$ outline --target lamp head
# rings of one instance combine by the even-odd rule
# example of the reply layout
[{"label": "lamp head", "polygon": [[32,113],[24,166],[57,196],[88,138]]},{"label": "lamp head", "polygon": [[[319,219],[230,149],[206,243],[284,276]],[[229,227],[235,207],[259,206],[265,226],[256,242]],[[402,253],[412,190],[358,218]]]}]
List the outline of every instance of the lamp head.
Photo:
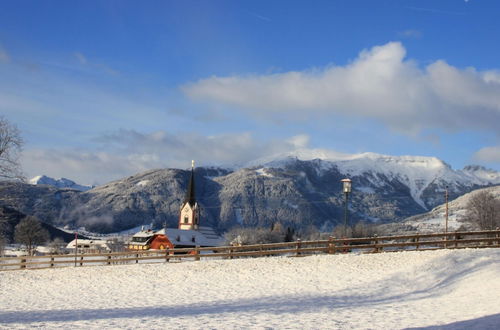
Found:
[{"label": "lamp head", "polygon": [[347,179],[342,179],[341,181],[343,184],[343,192],[346,193],[351,193],[352,189],[352,181],[350,179],[346,178]]}]

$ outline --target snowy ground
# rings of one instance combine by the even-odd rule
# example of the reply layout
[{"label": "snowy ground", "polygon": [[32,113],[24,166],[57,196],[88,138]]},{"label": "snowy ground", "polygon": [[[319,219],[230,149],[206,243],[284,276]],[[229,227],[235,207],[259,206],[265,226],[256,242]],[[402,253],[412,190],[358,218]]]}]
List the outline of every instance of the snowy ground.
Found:
[{"label": "snowy ground", "polygon": [[319,329],[392,329],[428,327],[432,329],[497,329],[500,322],[500,249],[470,249],[391,253],[367,255],[325,255],[300,258],[278,257],[231,260],[212,260],[162,264],[92,267],[0,272],[0,328],[82,328],[89,329],[118,328],[179,329]]}]

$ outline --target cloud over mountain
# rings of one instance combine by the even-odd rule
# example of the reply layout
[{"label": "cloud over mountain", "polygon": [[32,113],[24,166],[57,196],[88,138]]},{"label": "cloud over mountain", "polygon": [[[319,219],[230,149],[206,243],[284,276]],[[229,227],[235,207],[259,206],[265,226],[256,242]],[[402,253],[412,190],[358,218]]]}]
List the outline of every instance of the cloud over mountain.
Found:
[{"label": "cloud over mountain", "polygon": [[500,163],[500,146],[489,146],[491,147],[486,147],[482,148],[477,152],[475,153],[474,158],[475,159],[479,161],[488,162],[493,162]]},{"label": "cloud over mountain", "polygon": [[328,117],[332,115],[342,115],[371,118],[381,121],[396,131],[415,134],[426,128],[437,128],[449,130],[460,130],[469,129],[488,130],[498,134],[497,124],[500,120],[500,73],[496,71],[478,71],[473,68],[457,68],[441,60],[435,61],[424,67],[420,67],[417,63],[406,58],[406,50],[400,42],[391,42],[386,44],[361,51],[357,58],[345,66],[332,65],[324,68],[273,74],[219,77],[215,76],[197,81],[183,86],[183,90],[190,98],[205,102],[227,105],[253,116],[272,118],[276,117],[296,120],[306,118]]},{"label": "cloud over mountain", "polygon": [[231,165],[244,164],[249,161],[278,153],[291,152],[308,146],[309,136],[305,134],[293,136],[286,139],[263,140],[248,132],[214,135],[204,135],[196,133],[187,133],[178,135],[162,130],[149,133],[123,129],[100,136],[93,140],[99,147],[95,149],[28,149],[23,154],[23,166],[27,173],[32,176],[40,174],[40,168],[44,168],[44,173],[50,176],[62,176],[71,177],[80,182],[87,184],[98,184],[123,177],[150,169],[170,167],[188,168],[194,158],[199,165]]}]

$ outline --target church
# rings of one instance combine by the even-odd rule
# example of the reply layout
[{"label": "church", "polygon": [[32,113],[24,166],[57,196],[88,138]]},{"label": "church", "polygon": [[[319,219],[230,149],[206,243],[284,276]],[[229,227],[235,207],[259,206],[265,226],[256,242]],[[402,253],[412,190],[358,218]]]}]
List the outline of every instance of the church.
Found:
[{"label": "church", "polygon": [[220,246],[224,244],[224,239],[220,236],[211,227],[200,225],[200,207],[196,199],[195,190],[195,179],[194,160],[192,163],[190,177],[184,201],[180,208],[179,215],[178,228],[164,228],[158,231],[148,230],[143,229],[134,235],[128,245],[128,250],[161,250],[175,248],[203,247]]}]

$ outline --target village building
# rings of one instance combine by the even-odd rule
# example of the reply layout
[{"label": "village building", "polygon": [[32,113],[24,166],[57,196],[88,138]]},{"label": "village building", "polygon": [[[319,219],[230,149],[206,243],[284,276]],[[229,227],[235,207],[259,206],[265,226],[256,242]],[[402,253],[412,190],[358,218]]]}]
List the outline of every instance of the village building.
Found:
[{"label": "village building", "polygon": [[93,253],[110,252],[111,249],[107,241],[98,239],[75,239],[67,244],[66,249],[74,251],[77,247],[78,252],[85,253]]},{"label": "village building", "polygon": [[143,229],[134,235],[128,245],[129,250],[147,250],[151,249],[160,250],[175,248],[204,247],[219,246],[224,243],[223,238],[216,233],[211,227],[205,226],[200,226],[200,207],[195,197],[195,186],[194,161],[193,161],[186,195],[183,203],[180,208],[179,217],[178,228],[164,228],[158,231],[154,231],[150,229],[146,230]]}]

